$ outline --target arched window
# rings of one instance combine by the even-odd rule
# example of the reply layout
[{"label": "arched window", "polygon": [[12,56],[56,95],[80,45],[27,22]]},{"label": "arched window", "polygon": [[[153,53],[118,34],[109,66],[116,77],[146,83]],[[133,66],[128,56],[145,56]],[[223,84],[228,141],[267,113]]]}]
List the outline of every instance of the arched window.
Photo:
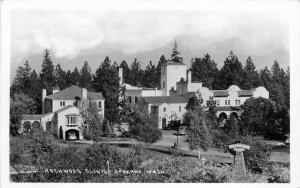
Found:
[{"label": "arched window", "polygon": [[164,107],[163,110],[163,112],[166,112],[166,107]]}]

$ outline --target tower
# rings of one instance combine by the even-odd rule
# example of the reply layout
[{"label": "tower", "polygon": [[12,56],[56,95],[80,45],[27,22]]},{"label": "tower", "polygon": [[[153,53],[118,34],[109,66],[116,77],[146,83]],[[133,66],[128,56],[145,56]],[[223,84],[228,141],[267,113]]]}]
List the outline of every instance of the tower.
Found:
[{"label": "tower", "polygon": [[180,81],[180,80],[182,77],[185,81],[186,79],[186,65],[182,62],[182,58],[178,50],[177,42],[175,41],[173,50],[171,56],[170,60],[166,61],[168,62],[164,64],[161,66],[161,85],[162,95],[165,96],[169,96],[169,95],[170,90],[173,86],[176,91],[176,83]]}]

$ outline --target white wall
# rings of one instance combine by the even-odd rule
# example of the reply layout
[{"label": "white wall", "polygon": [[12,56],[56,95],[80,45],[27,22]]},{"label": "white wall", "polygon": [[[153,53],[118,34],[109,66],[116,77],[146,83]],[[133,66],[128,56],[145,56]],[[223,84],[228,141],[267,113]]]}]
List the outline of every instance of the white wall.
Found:
[{"label": "white wall", "polygon": [[[74,106],[73,105],[75,101],[76,100],[52,100],[52,112],[56,111],[66,106],[70,105]],[[60,102],[63,101],[65,101],[65,106],[60,106]]]},{"label": "white wall", "polygon": [[[183,120],[183,116],[186,111],[185,106],[186,108],[186,103],[172,103],[170,104],[164,103],[160,105],[159,104],[158,113],[159,113],[158,118],[159,118],[158,121],[159,128],[162,128],[162,118],[165,117],[166,117],[166,123],[168,124],[169,120],[170,122],[172,118],[174,118],[175,113],[176,114],[177,120]],[[181,111],[179,111],[179,106],[181,106]],[[163,108],[166,108],[166,112],[162,111],[165,109]]]},{"label": "white wall", "polygon": [[[180,65],[176,65],[168,64],[161,67],[161,80],[162,96],[169,96],[169,92],[172,86],[176,91],[176,83],[180,81],[180,80],[182,77],[185,81],[186,79],[186,65],[184,64]],[[163,84],[165,81],[165,88],[163,88]],[[164,70],[165,68],[165,72]]]}]

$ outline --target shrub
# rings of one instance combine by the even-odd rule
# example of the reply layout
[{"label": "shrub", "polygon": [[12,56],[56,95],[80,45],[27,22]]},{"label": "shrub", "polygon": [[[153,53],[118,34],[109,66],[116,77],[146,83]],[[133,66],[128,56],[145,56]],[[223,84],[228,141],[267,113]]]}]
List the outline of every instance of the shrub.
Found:
[{"label": "shrub", "polygon": [[268,169],[268,174],[272,177],[269,180],[269,182],[274,183],[289,183],[290,181],[290,171],[288,167],[284,167],[283,165],[275,164],[273,165],[271,165]]}]

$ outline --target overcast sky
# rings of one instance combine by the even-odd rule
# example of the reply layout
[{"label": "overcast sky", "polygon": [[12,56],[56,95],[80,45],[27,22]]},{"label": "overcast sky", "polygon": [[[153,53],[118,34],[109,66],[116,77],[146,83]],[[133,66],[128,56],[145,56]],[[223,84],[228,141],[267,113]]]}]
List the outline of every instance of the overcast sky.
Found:
[{"label": "overcast sky", "polygon": [[[289,50],[289,30],[288,17],[284,12],[276,11],[242,11],[238,12],[233,9],[225,11],[178,11],[164,10],[108,11],[84,11],[24,10],[14,11],[12,15],[11,27],[12,45],[12,58],[13,62],[18,63],[25,57],[35,53],[40,53],[46,48],[51,49],[56,57],[61,57],[70,59],[74,58],[83,50],[90,49],[100,44],[112,46],[115,50],[119,50],[127,54],[151,50],[158,48],[173,40],[178,36],[183,35],[195,37],[187,44],[189,48],[203,48],[213,43],[220,42],[232,39],[237,39],[241,42],[240,50],[247,54],[254,54],[258,56],[272,53],[274,49],[280,47]],[[201,43],[197,43],[197,37],[201,39]]]}]

